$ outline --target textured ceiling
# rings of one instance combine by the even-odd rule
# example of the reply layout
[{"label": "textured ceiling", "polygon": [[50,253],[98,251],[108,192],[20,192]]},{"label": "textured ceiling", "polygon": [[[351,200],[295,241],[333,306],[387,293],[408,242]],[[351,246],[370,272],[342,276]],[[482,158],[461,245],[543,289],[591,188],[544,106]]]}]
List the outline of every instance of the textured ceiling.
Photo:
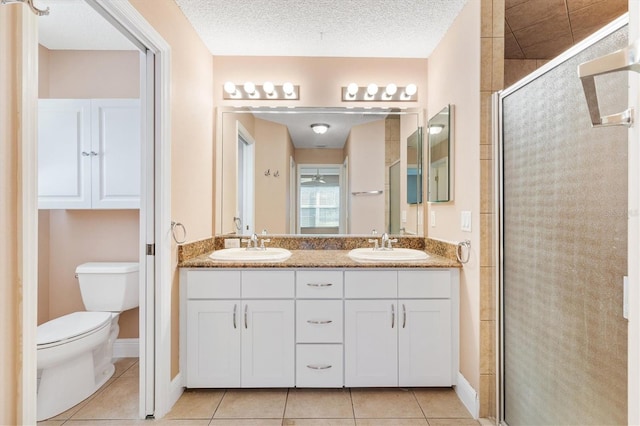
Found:
[{"label": "textured ceiling", "polygon": [[552,59],[561,53],[626,12],[628,7],[628,0],[505,0],[505,59]]},{"label": "textured ceiling", "polygon": [[427,58],[437,45],[467,0],[234,0],[175,0],[212,53],[216,55],[371,57],[390,57]]}]

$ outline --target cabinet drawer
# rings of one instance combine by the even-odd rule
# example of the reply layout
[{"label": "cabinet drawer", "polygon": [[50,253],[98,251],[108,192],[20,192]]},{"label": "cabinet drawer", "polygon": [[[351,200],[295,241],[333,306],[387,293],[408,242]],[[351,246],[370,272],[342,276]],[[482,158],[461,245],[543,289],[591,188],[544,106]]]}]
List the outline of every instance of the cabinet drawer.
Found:
[{"label": "cabinet drawer", "polygon": [[242,298],[294,298],[294,271],[242,271]]},{"label": "cabinet drawer", "polygon": [[430,270],[428,271],[398,271],[398,298],[451,298],[451,275],[449,270]]},{"label": "cabinet drawer", "polygon": [[342,345],[319,345],[297,344],[296,379],[296,387],[343,387],[343,380]]},{"label": "cabinet drawer", "polygon": [[297,343],[342,343],[343,337],[343,309],[341,300],[298,300],[296,303],[297,312],[296,316],[297,326],[297,333],[296,337]]},{"label": "cabinet drawer", "polygon": [[209,299],[213,298],[224,299],[236,299],[240,298],[240,288],[241,276],[239,271],[187,271],[187,299]]},{"label": "cabinet drawer", "polygon": [[345,298],[397,298],[397,271],[345,271]]},{"label": "cabinet drawer", "polygon": [[296,274],[296,292],[298,298],[342,298],[343,292],[343,271],[298,271]]}]

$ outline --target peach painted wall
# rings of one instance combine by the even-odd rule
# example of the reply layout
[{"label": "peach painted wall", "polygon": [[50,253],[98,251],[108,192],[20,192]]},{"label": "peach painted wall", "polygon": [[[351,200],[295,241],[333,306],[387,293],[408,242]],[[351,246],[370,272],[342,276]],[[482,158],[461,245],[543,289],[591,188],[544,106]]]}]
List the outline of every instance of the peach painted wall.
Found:
[{"label": "peach painted wall", "polygon": [[344,149],[326,149],[304,148],[299,149],[295,149],[294,157],[297,164],[342,164],[344,160]]},{"label": "peach painted wall", "polygon": [[[139,210],[114,211],[110,210],[40,210],[39,215],[39,282],[38,319],[39,323],[76,311],[86,310],[80,296],[78,283],[74,276],[76,267],[81,263],[89,261],[138,261],[139,229]],[[139,53],[135,51],[84,51],[50,50],[39,45],[39,98],[139,98]],[[138,308],[122,313],[119,321],[121,338],[134,338],[139,336]],[[107,228],[110,232],[101,232]]]},{"label": "peach painted wall", "polygon": [[[255,118],[255,136],[256,140],[255,157],[255,231],[259,233],[265,228],[270,234],[276,234],[289,233],[289,205],[287,197],[289,190],[289,154],[291,150],[291,140],[286,126],[273,122]],[[273,174],[278,171],[278,178]],[[264,175],[269,170],[269,176]]]},{"label": "peach painted wall", "polygon": [[18,35],[22,8],[13,6],[0,7],[0,226],[2,230],[0,241],[0,258],[2,262],[0,269],[0,425],[18,424],[18,377],[20,366],[19,347],[21,322],[17,318],[21,301],[19,294],[19,239],[18,196],[19,184],[17,176],[18,170],[18,150],[20,146],[19,117],[19,93],[21,84],[20,71],[16,65],[21,41]]},{"label": "peach painted wall", "polygon": [[[346,148],[349,161],[348,167],[350,192],[354,192],[384,190],[385,182],[385,120],[379,120],[374,122],[354,126],[351,130]],[[377,195],[368,195],[356,196],[349,194],[350,215],[349,234],[370,234],[374,228],[380,232],[385,229],[385,193]]]},{"label": "peach painted wall", "polygon": [[[183,223],[187,229],[189,242],[213,236],[214,151],[213,147],[214,121],[212,56],[177,5],[174,0],[130,0],[130,2],[164,39],[171,46],[171,99],[171,214],[173,220]],[[173,272],[171,318],[172,365],[171,378],[179,373],[179,287],[177,263],[177,249],[174,245],[172,253],[172,268]],[[168,231],[170,224],[164,225]]]},{"label": "peach painted wall", "polygon": [[[464,266],[461,273],[460,304],[460,371],[474,388],[479,391],[480,374],[479,369],[480,349],[479,334],[480,330],[479,293],[480,274],[479,267],[480,225],[480,58],[480,28],[481,10],[479,1],[470,1],[463,9],[429,59],[429,94],[427,110],[429,118],[434,115],[447,104],[453,104],[454,157],[451,162],[454,168],[454,184],[453,201],[446,203],[431,203],[428,207],[429,213],[435,212],[436,220],[435,227],[428,224],[427,233],[429,237],[456,243],[466,239],[471,239],[472,254],[470,262]],[[460,213],[464,209],[472,212],[472,234],[460,231]]]}]

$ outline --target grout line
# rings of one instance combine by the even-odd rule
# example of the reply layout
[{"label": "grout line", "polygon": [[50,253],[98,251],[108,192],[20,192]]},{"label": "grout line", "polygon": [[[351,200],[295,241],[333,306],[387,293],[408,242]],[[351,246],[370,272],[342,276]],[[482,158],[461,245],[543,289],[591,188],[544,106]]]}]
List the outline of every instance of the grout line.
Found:
[{"label": "grout line", "polygon": [[[427,417],[425,411],[417,398],[417,397],[413,389],[411,389],[411,394],[413,395],[414,399],[421,411],[425,419],[427,419]],[[428,420],[427,421],[428,423]]]},{"label": "grout line", "polygon": [[356,424],[357,424],[355,412],[355,408],[353,402],[352,388],[348,388],[351,404],[352,408],[352,412],[355,425]]},{"label": "grout line", "polygon": [[285,398],[285,402],[282,414],[282,419],[281,423],[282,425],[284,424],[285,416],[286,411],[288,402],[289,394],[289,393],[291,390],[291,388],[287,388],[287,393]]},{"label": "grout line", "polygon": [[217,411],[219,408],[223,400],[226,395],[227,391],[227,389],[222,390],[223,393],[222,396],[215,407],[209,423],[211,423],[213,420]]}]

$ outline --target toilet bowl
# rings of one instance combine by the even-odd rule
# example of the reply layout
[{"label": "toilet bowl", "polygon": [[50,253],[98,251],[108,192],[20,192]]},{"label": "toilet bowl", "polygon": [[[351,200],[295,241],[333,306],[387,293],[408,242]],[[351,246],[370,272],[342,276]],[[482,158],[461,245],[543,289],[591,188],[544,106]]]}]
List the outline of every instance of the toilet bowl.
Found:
[{"label": "toilet bowl", "polygon": [[118,322],[119,312],[138,306],[138,263],[104,263],[94,262],[81,265],[76,269],[84,305],[87,311],[76,312],[65,315],[38,326],[37,333],[37,357],[38,379],[37,402],[37,421],[45,420],[63,412],[77,404],[95,392],[113,375],[115,368],[112,361],[113,345],[118,335],[119,329]]}]

